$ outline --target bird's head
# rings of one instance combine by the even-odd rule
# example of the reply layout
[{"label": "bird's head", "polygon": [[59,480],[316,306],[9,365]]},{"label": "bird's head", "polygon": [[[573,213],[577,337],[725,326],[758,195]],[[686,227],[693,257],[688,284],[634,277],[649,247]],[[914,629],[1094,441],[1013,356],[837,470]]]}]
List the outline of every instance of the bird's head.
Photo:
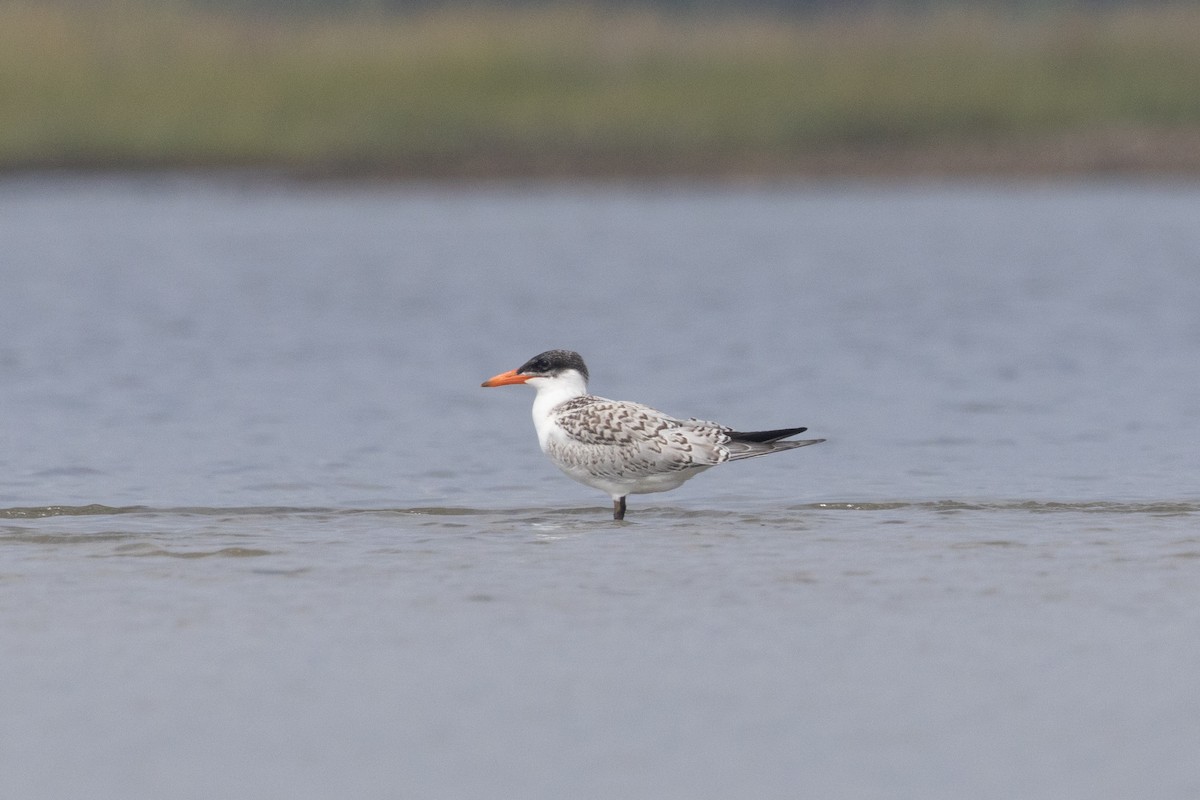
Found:
[{"label": "bird's head", "polygon": [[558,383],[578,383],[585,388],[589,377],[587,368],[579,353],[567,350],[549,350],[531,358],[520,367],[497,375],[482,383],[482,387],[491,387],[527,383],[538,389]]}]

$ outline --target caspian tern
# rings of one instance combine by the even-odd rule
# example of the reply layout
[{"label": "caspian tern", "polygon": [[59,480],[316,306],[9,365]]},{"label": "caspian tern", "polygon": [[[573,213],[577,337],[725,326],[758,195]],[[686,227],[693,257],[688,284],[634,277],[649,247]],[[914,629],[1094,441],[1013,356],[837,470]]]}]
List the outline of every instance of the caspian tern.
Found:
[{"label": "caspian tern", "polygon": [[534,357],[521,366],[488,379],[481,386],[490,387],[527,383],[537,390],[532,413],[541,449],[559,469],[578,482],[605,492],[613,498],[613,520],[624,519],[627,495],[667,491],[678,487],[687,480],[717,464],[770,454],[823,442],[819,439],[783,441],[808,429],[801,427],[740,433],[717,423],[693,419],[679,420],[643,404],[605,399],[587,393],[588,370],[579,354],[568,350],[549,350]]}]

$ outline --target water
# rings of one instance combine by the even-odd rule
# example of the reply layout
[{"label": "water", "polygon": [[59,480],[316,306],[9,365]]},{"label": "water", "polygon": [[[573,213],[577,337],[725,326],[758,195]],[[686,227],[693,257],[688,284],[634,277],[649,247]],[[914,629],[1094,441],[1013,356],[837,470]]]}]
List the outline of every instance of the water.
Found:
[{"label": "water", "polygon": [[[19,798],[477,798],[518,797],[1193,798],[1200,786],[1200,187],[1190,184],[687,186],[339,186],[155,176],[139,178],[9,178],[0,183],[0,796]],[[483,390],[478,382],[552,346],[576,348],[589,360],[595,391],[745,428],[805,425],[826,444],[717,469],[668,494],[631,497],[627,524],[613,524],[607,497],[560,476],[538,453],[525,387]]]}]

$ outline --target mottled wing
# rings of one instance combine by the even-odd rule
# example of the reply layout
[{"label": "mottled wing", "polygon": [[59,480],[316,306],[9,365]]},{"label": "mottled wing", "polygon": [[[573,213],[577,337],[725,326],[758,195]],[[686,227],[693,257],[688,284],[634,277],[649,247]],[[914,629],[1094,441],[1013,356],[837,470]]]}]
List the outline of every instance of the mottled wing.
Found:
[{"label": "mottled wing", "polygon": [[555,421],[568,439],[555,455],[558,459],[585,466],[598,473],[624,477],[636,477],[712,466],[729,458],[723,446],[729,439],[725,428],[696,420],[678,420],[647,406],[630,402],[608,400],[592,396],[581,396],[564,402],[554,410]]}]

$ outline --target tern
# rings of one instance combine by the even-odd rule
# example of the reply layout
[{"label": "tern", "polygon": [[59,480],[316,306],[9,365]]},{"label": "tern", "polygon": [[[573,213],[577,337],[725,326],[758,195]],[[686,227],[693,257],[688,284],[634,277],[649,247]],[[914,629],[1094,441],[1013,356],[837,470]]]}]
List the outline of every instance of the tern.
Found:
[{"label": "tern", "polygon": [[718,464],[750,458],[820,443],[825,439],[786,440],[807,430],[803,427],[747,432],[737,431],[717,423],[695,419],[677,419],[640,403],[605,399],[587,393],[589,372],[580,354],[567,350],[550,350],[533,357],[518,368],[497,375],[482,383],[483,388],[527,383],[536,389],[532,414],[541,449],[557,467],[573,480],[608,493],[613,500],[613,520],[624,520],[627,495],[661,492],[675,489],[689,479]]}]

